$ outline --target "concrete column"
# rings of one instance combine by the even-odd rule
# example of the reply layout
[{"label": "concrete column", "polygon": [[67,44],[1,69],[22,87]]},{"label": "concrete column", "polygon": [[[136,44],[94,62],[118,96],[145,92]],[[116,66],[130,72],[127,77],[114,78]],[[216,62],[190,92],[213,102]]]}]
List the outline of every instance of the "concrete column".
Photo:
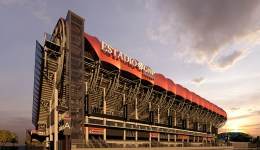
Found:
[{"label": "concrete column", "polygon": [[[44,66],[47,66],[47,52],[48,51],[44,50]],[[44,48],[45,49],[47,49],[46,45]]]},{"label": "concrete column", "polygon": [[[174,115],[174,126],[178,125],[177,124],[177,115],[175,110]],[[174,142],[178,141],[177,140],[177,135],[174,135]]]},{"label": "concrete column", "polygon": [[58,126],[58,112],[56,108],[57,108],[58,104],[58,90],[56,86],[57,73],[55,71],[54,78],[54,97],[53,95],[54,101],[54,111],[53,109],[54,113],[54,150],[58,150],[58,131],[59,133]]},{"label": "concrete column", "polygon": [[135,141],[138,141],[138,131],[135,131]]},{"label": "concrete column", "polygon": [[[186,122],[186,127],[188,131],[189,128],[189,115],[187,115]],[[190,140],[190,136],[188,136],[187,142],[191,141]]]},{"label": "concrete column", "polygon": [[51,123],[51,119],[52,115],[51,114],[53,102],[52,104],[53,101],[51,99],[49,107],[49,128],[48,126],[49,130],[49,142],[52,141],[53,141],[53,132]]},{"label": "concrete column", "polygon": [[[87,143],[89,140],[89,138],[88,127],[85,127],[85,139]],[[85,82],[85,94],[89,93],[88,92],[88,82]],[[85,124],[88,124],[88,116],[85,116]],[[87,105],[87,104],[84,106],[86,107]],[[88,110],[87,109],[87,108],[84,109]],[[86,100],[85,102],[86,103]]]},{"label": "concrete column", "polygon": [[210,122],[209,127],[209,131],[211,135],[212,133],[212,124]]},{"label": "concrete column", "polygon": [[137,98],[135,98],[135,119],[138,120],[138,113],[137,102]]},{"label": "concrete column", "polygon": [[124,95],[123,93],[123,105],[127,104],[126,103],[125,93]]},{"label": "concrete column", "polygon": [[[103,113],[106,114],[106,90],[107,89],[103,88]],[[106,127],[104,130],[103,140],[106,140]],[[103,120],[103,124],[105,127],[106,123],[106,118],[104,118]]]},{"label": "concrete column", "polygon": [[151,147],[151,142],[152,140],[151,135],[151,131],[149,134],[149,147]]},{"label": "concrete column", "polygon": [[[126,128],[125,130],[124,128],[123,136],[123,140],[126,141]],[[126,126],[125,120],[123,123],[123,127],[125,128]],[[126,145],[125,146],[125,142],[123,145],[124,149]]]},{"label": "concrete column", "polygon": [[[123,140],[126,141],[126,129],[124,129],[123,136]],[[124,95],[123,93],[123,105],[127,104],[126,103],[125,93]],[[125,127],[125,120],[123,123],[123,127]],[[124,143],[124,147],[125,149],[125,145]]]},{"label": "concrete column", "polygon": [[103,88],[103,113],[106,114],[106,90],[107,89]]},{"label": "concrete column", "polygon": [[125,142],[126,138],[126,130],[124,130],[123,135],[123,139]]},{"label": "concrete column", "polygon": [[189,120],[187,116],[186,123],[186,128],[189,129]]},{"label": "concrete column", "polygon": [[174,117],[174,126],[178,125],[177,124],[177,115],[175,110]]},{"label": "concrete column", "polygon": [[85,127],[85,134],[86,132],[85,139],[87,143],[89,140],[89,136],[88,127]]},{"label": "concrete column", "polygon": [[45,147],[49,147],[49,140],[50,142],[49,137],[46,137],[45,143]]},{"label": "concrete column", "polygon": [[157,109],[158,107],[158,111],[157,114],[158,112],[157,119],[159,124],[160,122],[160,106],[158,104]]},{"label": "concrete column", "polygon": [[[170,109],[168,109],[167,112],[167,117],[171,116],[170,115]],[[169,124],[168,121],[167,119],[167,123]],[[166,118],[168,119],[170,118]],[[172,116],[172,118],[173,118],[173,117]],[[171,123],[172,125],[172,122]]]}]

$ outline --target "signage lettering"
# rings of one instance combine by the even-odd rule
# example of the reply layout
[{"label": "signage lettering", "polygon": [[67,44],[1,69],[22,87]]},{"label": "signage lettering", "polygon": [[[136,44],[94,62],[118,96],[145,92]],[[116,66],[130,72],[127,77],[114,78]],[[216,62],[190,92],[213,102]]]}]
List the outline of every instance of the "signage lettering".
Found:
[{"label": "signage lettering", "polygon": [[104,133],[104,128],[92,127],[88,127],[88,130],[89,134],[103,135]]},{"label": "signage lettering", "polygon": [[70,128],[71,130],[71,118],[65,117],[64,120],[64,129],[63,134],[66,135],[70,135],[71,133]]},{"label": "signage lettering", "polygon": [[152,132],[151,133],[151,138],[158,138],[158,133]]},{"label": "signage lettering", "polygon": [[142,71],[143,75],[144,75],[152,79],[154,79],[153,75],[155,74],[155,71],[153,70],[149,67],[144,65],[135,59],[132,58],[126,55],[119,51],[115,48],[112,47],[104,42],[101,42],[101,51],[107,55],[108,57],[111,56],[112,56],[113,59],[118,60],[119,60],[130,67],[134,69],[135,67],[138,71]]},{"label": "signage lettering", "polygon": [[65,126],[65,128],[69,128],[70,130],[70,126],[69,123],[66,123]]}]

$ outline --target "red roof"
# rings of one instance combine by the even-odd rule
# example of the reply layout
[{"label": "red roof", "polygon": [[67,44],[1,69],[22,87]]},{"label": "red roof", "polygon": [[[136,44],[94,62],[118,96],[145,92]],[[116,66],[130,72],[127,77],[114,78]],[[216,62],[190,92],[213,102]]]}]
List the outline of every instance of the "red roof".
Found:
[{"label": "red roof", "polygon": [[154,85],[156,85],[163,88],[168,91],[168,82],[166,78],[161,74],[157,73],[155,73],[154,76]]},{"label": "red roof", "polygon": [[[219,108],[215,105],[205,99],[190,91],[182,86],[178,84],[175,84],[171,79],[165,78],[162,74],[158,73],[153,74],[153,79],[143,74],[142,71],[130,66],[126,63],[113,58],[109,54],[105,54],[105,53],[101,51],[101,41],[97,38],[86,33],[84,35],[85,37],[90,43],[101,61],[109,63],[121,70],[128,72],[134,75],[143,80],[145,80],[153,84],[173,93],[182,97],[207,109],[217,113],[225,117],[227,117],[226,113],[223,109]],[[150,69],[149,67],[145,69]],[[138,62],[139,61],[134,60]]]},{"label": "red roof", "polygon": [[181,85],[177,84],[176,85],[176,95],[178,95],[184,98],[185,100],[186,98],[186,91]]}]

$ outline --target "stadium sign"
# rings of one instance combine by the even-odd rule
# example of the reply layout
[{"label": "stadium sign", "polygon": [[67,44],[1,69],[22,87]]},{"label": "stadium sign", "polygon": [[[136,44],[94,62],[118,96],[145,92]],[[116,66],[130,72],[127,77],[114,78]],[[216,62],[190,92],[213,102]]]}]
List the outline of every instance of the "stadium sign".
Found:
[{"label": "stadium sign", "polygon": [[104,53],[108,56],[112,56],[113,59],[118,60],[122,62],[132,68],[136,68],[138,71],[142,71],[143,75],[147,76],[153,79],[155,78],[153,76],[155,73],[156,72],[149,67],[144,65],[140,62],[137,60],[130,57],[126,55],[104,42],[101,42],[101,51]]}]

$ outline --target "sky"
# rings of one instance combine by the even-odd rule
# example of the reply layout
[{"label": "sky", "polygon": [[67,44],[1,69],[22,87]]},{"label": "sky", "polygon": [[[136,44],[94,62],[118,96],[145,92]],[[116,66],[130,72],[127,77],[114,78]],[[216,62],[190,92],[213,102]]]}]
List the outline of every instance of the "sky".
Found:
[{"label": "sky", "polygon": [[8,129],[18,134],[20,143],[24,141],[25,129],[32,129],[35,127],[31,123],[33,92],[34,56],[36,39],[43,44],[44,32],[51,33],[60,17],[66,18],[67,10],[71,10],[85,19],[85,30],[88,34],[93,35],[131,57],[136,59],[160,73],[185,87],[224,109],[228,115],[228,120],[225,126],[221,128],[218,132],[235,131],[241,131],[255,136],[260,135],[260,45],[260,1],[256,0],[247,1],[243,0],[168,0],[161,1],[157,0],[109,0],[63,1],[59,0],[55,1],[47,0],[43,1],[35,0],[0,0],[0,91],[0,129]]}]

